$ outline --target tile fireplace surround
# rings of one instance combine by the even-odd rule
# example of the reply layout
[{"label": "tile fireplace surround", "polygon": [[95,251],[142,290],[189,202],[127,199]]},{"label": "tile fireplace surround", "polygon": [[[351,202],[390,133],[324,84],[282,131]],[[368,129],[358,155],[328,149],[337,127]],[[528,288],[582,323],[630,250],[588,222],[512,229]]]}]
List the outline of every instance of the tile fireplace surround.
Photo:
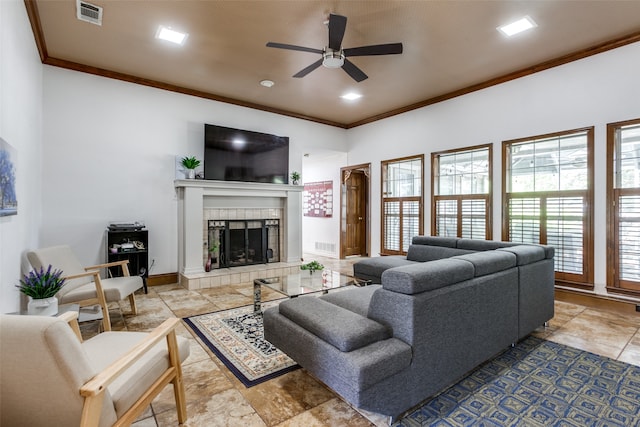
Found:
[{"label": "tile fireplace surround", "polygon": [[[282,275],[298,271],[302,254],[301,228],[302,224],[302,186],[280,184],[195,180],[175,180],[174,184],[178,198],[178,268],[180,284],[188,289],[198,289],[249,282],[256,278]],[[259,219],[262,218],[280,218],[281,248],[281,262],[220,269],[205,272],[203,258],[204,251],[207,245],[206,229],[208,219]]]}]

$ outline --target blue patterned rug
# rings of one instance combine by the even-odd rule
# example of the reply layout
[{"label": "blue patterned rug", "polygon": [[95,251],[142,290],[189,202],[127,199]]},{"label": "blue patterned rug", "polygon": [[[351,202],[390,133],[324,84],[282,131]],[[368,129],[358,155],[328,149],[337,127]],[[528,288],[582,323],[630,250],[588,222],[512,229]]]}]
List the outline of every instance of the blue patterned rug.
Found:
[{"label": "blue patterned rug", "polygon": [[[281,375],[299,367],[295,362],[270,343],[264,339],[262,313],[253,313],[253,305],[183,318],[185,322],[203,342],[247,388]],[[263,303],[263,308],[279,303],[279,301]]]},{"label": "blue patterned rug", "polygon": [[479,367],[459,382],[432,399],[394,425],[398,427],[433,426],[453,427],[482,426],[556,426],[561,427],[616,426],[625,427],[640,426],[640,367],[635,366],[538,338],[529,337],[517,345]]}]

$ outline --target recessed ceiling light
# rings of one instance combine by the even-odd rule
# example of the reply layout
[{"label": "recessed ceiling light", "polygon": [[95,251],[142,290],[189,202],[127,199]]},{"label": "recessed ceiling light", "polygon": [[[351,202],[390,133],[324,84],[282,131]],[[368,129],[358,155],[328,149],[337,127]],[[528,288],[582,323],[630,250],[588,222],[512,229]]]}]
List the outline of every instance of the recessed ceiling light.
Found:
[{"label": "recessed ceiling light", "polygon": [[272,80],[268,80],[266,79],[261,81],[260,80],[260,85],[265,86],[263,87],[271,88],[275,84]]},{"label": "recessed ceiling light", "polygon": [[156,33],[155,37],[159,39],[164,40],[181,45],[183,45],[187,38],[189,34],[176,31],[171,29],[171,28],[160,25]]},{"label": "recessed ceiling light", "polygon": [[537,25],[530,16],[526,16],[516,21],[506,25],[500,26],[497,29],[504,34],[509,37],[538,26]]},{"label": "recessed ceiling light", "polygon": [[362,95],[357,93],[351,92],[340,96],[342,99],[349,100],[349,101],[356,100],[362,97]]}]

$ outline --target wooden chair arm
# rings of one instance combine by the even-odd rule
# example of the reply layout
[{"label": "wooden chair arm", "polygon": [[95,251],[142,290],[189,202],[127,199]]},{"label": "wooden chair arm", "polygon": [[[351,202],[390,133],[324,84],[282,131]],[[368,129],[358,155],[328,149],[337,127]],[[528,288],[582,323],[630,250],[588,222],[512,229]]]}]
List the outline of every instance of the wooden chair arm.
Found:
[{"label": "wooden chair arm", "polygon": [[98,270],[104,268],[119,266],[121,267],[123,272],[123,276],[129,277],[130,275],[128,268],[129,260],[126,259],[122,260],[116,261],[85,267],[85,271],[94,270]]},{"label": "wooden chair arm", "polygon": [[[161,340],[171,335],[175,338],[175,328],[179,325],[180,320],[174,317],[166,320],[159,326],[150,332],[148,336],[129,351],[82,386],[80,390],[80,394],[85,397],[96,396],[103,392],[110,383],[114,381],[117,377],[134,363]],[[177,352],[177,347],[169,346],[169,353]]]},{"label": "wooden chair arm", "polygon": [[[97,303],[102,307],[103,311],[103,317],[104,315],[106,320],[107,318],[104,312],[106,310],[108,315],[108,308],[107,303],[102,286],[99,270],[85,271],[87,272],[63,277],[66,280],[70,280],[83,277],[89,276],[93,276],[93,281],[96,287]],[[105,330],[110,330],[110,325],[105,325]]]},{"label": "wooden chair arm", "polygon": [[75,311],[68,311],[57,317],[68,323],[71,328],[81,343],[83,341],[79,327],[78,321],[78,317],[79,313]]},{"label": "wooden chair arm", "polygon": [[66,280],[70,280],[83,277],[90,276],[94,276],[94,282],[96,277],[99,278],[99,271],[95,270],[91,271],[87,271],[84,273],[79,273],[74,275],[64,276],[63,278]]},{"label": "wooden chair arm", "polygon": [[[94,277],[93,281],[94,281],[99,300],[102,300],[104,296],[104,292],[102,287],[100,275],[98,270],[92,270],[87,272],[63,277],[65,280],[70,280],[83,277],[90,276]],[[106,307],[106,301],[103,301],[100,303]],[[104,304],[101,303],[104,302]]]},{"label": "wooden chair arm", "polygon": [[106,263],[91,266],[85,267],[85,270],[93,270],[122,265],[130,263],[129,262],[129,260],[125,259],[124,260],[114,261]]}]

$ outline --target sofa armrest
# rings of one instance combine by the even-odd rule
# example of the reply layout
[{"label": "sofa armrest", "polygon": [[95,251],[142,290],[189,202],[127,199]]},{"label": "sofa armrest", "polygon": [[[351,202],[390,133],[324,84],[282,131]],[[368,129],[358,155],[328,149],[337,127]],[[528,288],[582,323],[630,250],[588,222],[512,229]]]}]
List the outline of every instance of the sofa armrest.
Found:
[{"label": "sofa armrest", "polygon": [[314,297],[301,297],[284,301],[278,306],[281,314],[300,326],[343,352],[348,352],[368,345],[375,342],[391,338],[392,334],[388,327],[368,318],[318,298]]}]

